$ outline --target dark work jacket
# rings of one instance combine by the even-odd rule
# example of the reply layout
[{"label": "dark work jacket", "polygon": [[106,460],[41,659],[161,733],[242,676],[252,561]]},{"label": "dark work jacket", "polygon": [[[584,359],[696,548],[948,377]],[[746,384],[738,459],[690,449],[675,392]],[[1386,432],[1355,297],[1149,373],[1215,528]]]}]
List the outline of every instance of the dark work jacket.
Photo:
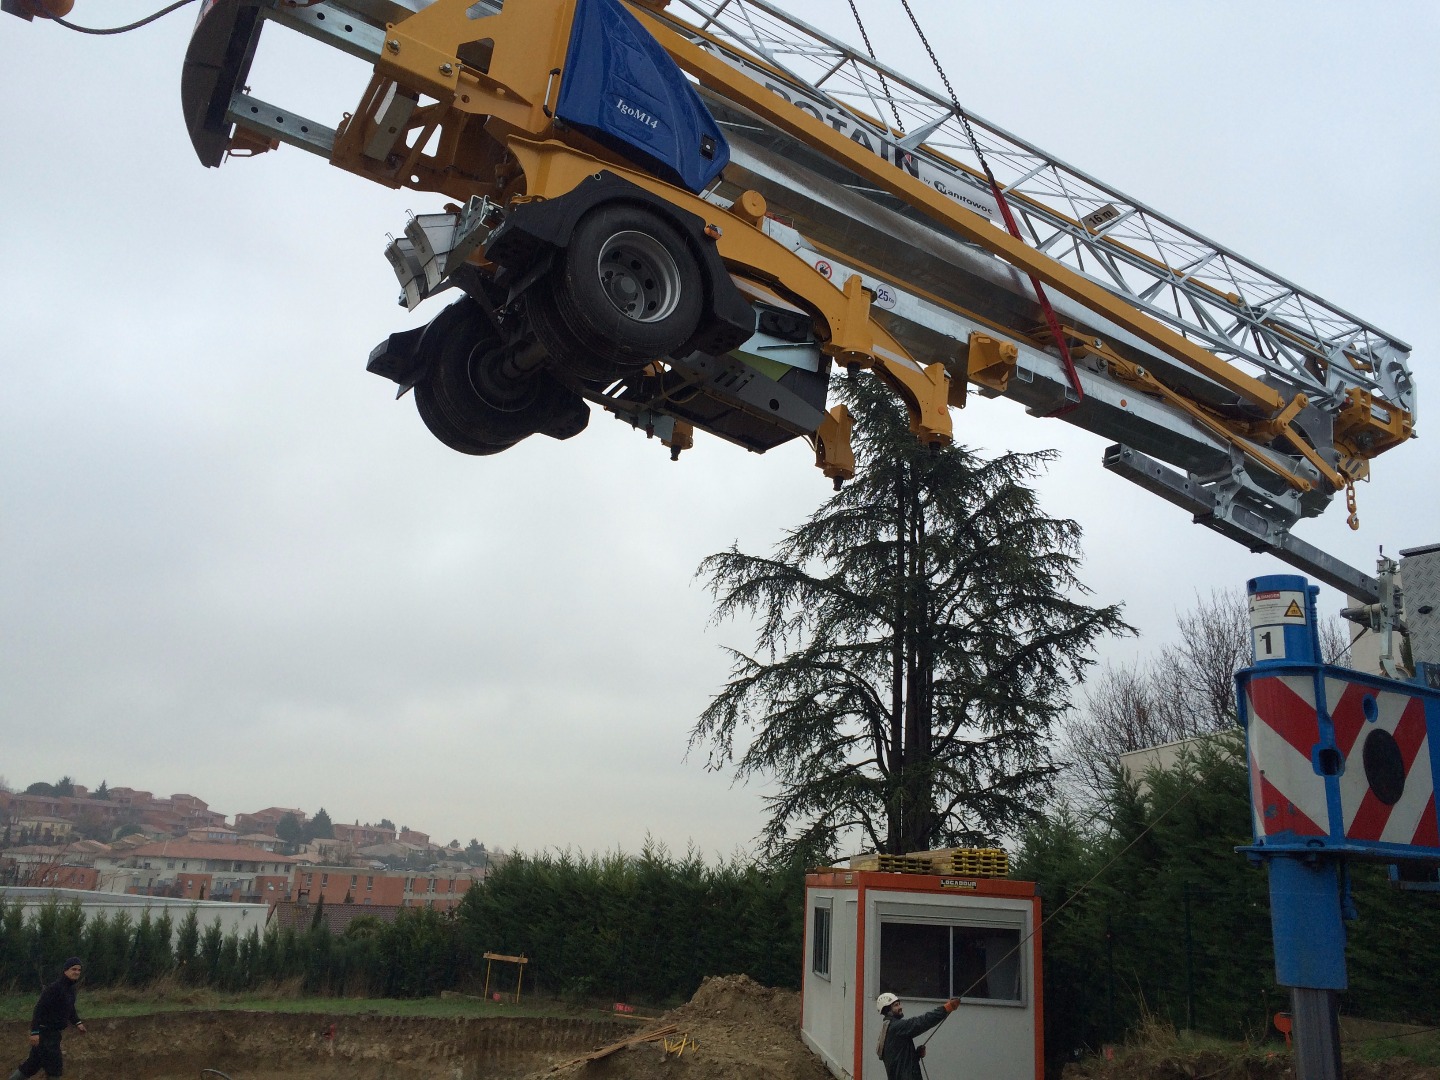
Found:
[{"label": "dark work jacket", "polygon": [[915,1037],[936,1026],[948,1015],[945,1006],[941,1005],[930,1011],[914,1017],[908,1017],[889,1021],[882,1056],[888,1080],[922,1080],[919,1054],[913,1041]]},{"label": "dark work jacket", "polygon": [[31,1034],[59,1033],[72,1024],[78,1025],[81,1021],[76,1012],[76,984],[63,975],[43,990],[35,1006],[32,1016]]}]

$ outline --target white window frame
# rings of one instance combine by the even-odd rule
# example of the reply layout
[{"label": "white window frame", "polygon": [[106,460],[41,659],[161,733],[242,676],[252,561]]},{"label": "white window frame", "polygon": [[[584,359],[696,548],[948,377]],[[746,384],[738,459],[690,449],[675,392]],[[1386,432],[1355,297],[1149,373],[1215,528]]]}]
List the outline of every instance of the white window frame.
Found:
[{"label": "white window frame", "polygon": [[1016,935],[1019,948],[1013,960],[1016,968],[1018,986],[1016,998],[965,996],[961,999],[968,1005],[979,1005],[1004,1008],[1025,1008],[1031,991],[1030,976],[1027,972],[1027,926],[1012,919],[999,918],[909,915],[891,911],[877,912],[878,930],[876,946],[877,971],[882,981],[886,978],[884,964],[885,925],[902,925],[940,927],[946,929],[948,950],[947,969],[950,994],[945,998],[916,997],[912,1000],[941,1001],[958,994],[968,987],[956,986],[955,958],[955,930],[977,930]]},{"label": "white window frame", "polygon": [[[833,897],[815,897],[812,904],[811,915],[811,931],[809,944],[810,960],[809,964],[811,973],[827,981],[831,980],[833,948]],[[821,955],[823,943],[823,958]]]}]

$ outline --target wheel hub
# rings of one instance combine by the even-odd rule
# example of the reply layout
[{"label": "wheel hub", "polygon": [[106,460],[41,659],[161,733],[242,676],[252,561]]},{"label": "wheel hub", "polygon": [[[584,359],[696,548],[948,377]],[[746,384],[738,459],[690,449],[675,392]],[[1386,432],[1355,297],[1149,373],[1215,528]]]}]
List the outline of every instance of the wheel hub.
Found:
[{"label": "wheel hub", "polygon": [[637,230],[615,233],[603,245],[598,260],[597,270],[603,293],[618,312],[638,322],[650,323],[663,320],[675,310],[683,287],[675,259],[658,240]]}]

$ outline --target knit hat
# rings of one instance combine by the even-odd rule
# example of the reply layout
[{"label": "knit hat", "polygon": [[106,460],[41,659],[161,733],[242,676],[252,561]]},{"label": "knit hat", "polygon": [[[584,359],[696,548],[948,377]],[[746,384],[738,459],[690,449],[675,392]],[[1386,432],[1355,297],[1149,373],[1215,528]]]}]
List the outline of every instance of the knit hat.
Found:
[{"label": "knit hat", "polygon": [[83,966],[81,958],[77,956],[72,956],[65,959],[61,967],[62,972],[68,971],[72,967],[79,966]]}]

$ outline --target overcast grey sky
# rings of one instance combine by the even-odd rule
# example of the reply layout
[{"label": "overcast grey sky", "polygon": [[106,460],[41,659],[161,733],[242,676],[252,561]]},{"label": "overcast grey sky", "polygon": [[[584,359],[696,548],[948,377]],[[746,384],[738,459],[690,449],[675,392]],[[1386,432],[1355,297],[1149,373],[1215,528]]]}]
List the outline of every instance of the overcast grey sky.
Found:
[{"label": "overcast grey sky", "polygon": [[[728,670],[721,645],[748,646],[744,627],[707,627],[709,598],[691,578],[699,559],[733,541],[759,552],[829,494],[799,443],[759,458],[705,436],[680,462],[601,412],[569,443],[535,437],[499,457],[470,459],[440,446],[390,384],[363,372],[367,351],[387,333],[432,316],[441,302],[404,314],[382,247],[410,210],[437,210],[440,197],[383,191],[292,148],[207,171],[194,159],[179,111],[179,72],[194,7],[137,32],[101,39],[3,17],[0,77],[0,370],[0,774],[19,785],[60,776],[200,796],[228,815],[274,804],[327,809],[337,821],[391,819],[434,834],[509,848],[637,848],[646,836],[716,854],[746,846],[761,826],[760,793],[684,760],[687,731]],[[1431,3],[914,3],[967,107],[1411,343],[1425,424],[1437,350],[1440,9]],[[1059,448],[1064,456],[1040,486],[1049,512],[1077,518],[1086,529],[1087,577],[1099,602],[1121,601],[1146,638],[1106,648],[1112,660],[1157,647],[1195,595],[1285,567],[1249,554],[1100,467],[1103,442],[1004,402],[976,401],[955,419],[960,440],[986,450]],[[1440,540],[1432,443],[1425,437],[1382,457],[1360,495],[1361,533],[1348,532],[1340,505],[1299,534],[1368,571],[1376,553]],[[288,56],[255,71],[255,93],[332,125],[364,89],[363,70]],[[938,86],[895,0],[860,0],[881,58]],[[78,0],[73,21],[115,26],[162,6],[160,0]],[[795,13],[849,40],[859,39],[840,0],[794,0]]]}]

